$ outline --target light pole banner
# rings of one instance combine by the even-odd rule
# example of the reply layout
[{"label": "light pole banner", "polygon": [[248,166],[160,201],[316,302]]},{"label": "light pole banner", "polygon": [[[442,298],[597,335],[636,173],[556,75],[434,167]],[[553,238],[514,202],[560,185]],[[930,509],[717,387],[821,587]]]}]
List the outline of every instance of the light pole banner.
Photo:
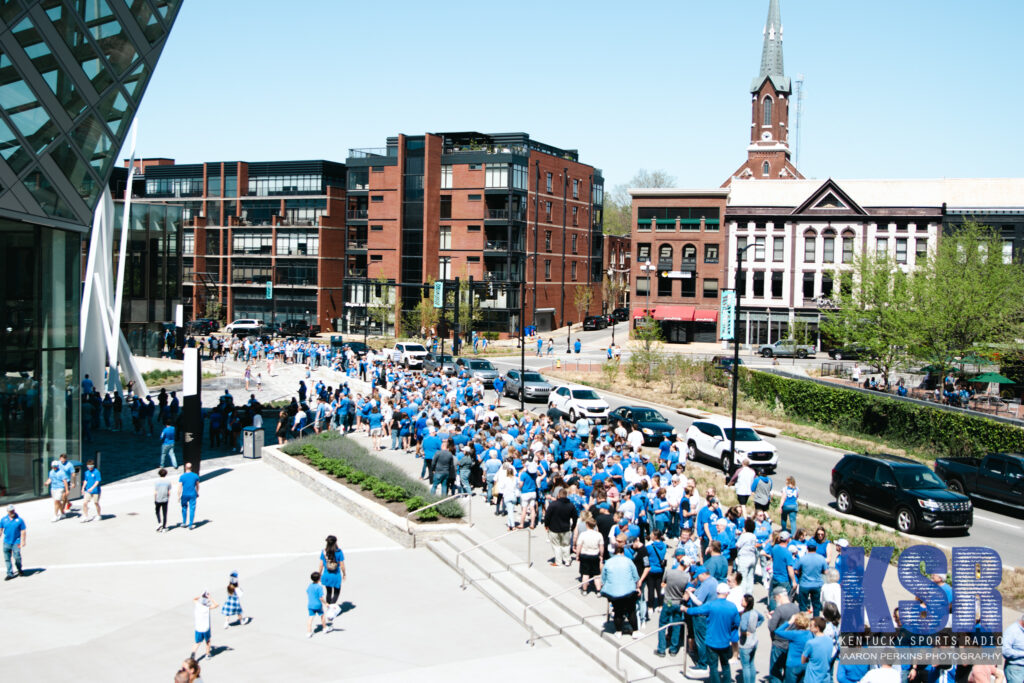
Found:
[{"label": "light pole banner", "polygon": [[720,338],[723,340],[733,340],[735,336],[736,314],[736,295],[735,290],[723,290],[721,294],[720,311]]}]

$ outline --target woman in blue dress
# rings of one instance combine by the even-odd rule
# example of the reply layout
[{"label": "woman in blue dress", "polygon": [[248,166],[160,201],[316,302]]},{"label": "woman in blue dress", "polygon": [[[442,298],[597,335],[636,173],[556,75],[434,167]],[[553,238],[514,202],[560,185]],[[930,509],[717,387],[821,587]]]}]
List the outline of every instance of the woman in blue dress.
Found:
[{"label": "woman in blue dress", "polygon": [[346,575],[343,551],[337,546],[337,538],[333,535],[329,535],[326,539],[326,546],[320,555],[320,565],[321,583],[325,590],[327,606],[327,619],[329,624],[337,613],[336,605],[340,592],[342,582]]}]

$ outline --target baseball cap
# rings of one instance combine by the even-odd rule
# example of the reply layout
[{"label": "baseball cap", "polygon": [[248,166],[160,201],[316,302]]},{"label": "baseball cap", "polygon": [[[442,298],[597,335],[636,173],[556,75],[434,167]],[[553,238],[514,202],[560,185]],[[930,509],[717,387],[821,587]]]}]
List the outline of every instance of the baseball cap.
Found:
[{"label": "baseball cap", "polygon": [[13,504],[9,504],[7,507],[7,512],[9,513],[15,511],[15,507]]},{"label": "baseball cap", "polygon": [[716,520],[716,526],[724,527],[728,524],[728,520],[724,518],[720,518]]},{"label": "baseball cap", "polygon": [[849,547],[849,541],[844,538],[840,538],[836,543],[837,547],[844,548]]},{"label": "baseball cap", "polygon": [[784,541],[788,540],[792,537],[791,536],[789,532],[785,530],[782,530],[779,535],[779,539],[780,541]]},{"label": "baseball cap", "polygon": [[717,595],[725,595],[729,593],[730,589],[727,583],[722,582],[718,584],[717,589]]},{"label": "baseball cap", "polygon": [[693,568],[693,576],[700,576],[701,574],[708,573],[708,571],[705,566],[699,565]]},{"label": "baseball cap", "polygon": [[676,556],[682,556],[686,554],[686,551],[681,547],[677,547],[674,552],[675,557]]},{"label": "baseball cap", "polygon": [[51,463],[51,467],[54,468],[56,468],[60,465],[55,461]]},{"label": "baseball cap", "polygon": [[776,596],[784,594],[788,594],[788,589],[783,586],[776,586],[772,592],[772,596]]}]

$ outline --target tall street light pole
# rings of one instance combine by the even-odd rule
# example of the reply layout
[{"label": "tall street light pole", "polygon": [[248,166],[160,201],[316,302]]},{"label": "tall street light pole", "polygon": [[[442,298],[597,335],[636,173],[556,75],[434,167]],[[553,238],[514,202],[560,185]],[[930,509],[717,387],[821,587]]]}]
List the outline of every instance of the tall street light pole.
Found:
[{"label": "tall street light pole", "polygon": [[647,294],[647,299],[645,309],[645,317],[650,316],[650,292],[652,285],[652,276],[649,274],[656,271],[656,269],[649,260],[640,266],[641,271],[648,273]]},{"label": "tall street light pole", "polygon": [[755,244],[751,243],[737,251],[737,262],[734,287],[736,293],[735,320],[733,328],[734,354],[734,362],[732,368],[733,377],[730,446],[730,463],[725,467],[727,477],[736,461],[735,441],[738,397],[738,373],[740,340],[737,331],[738,323],[740,318],[742,294],[740,290],[740,276],[742,272],[743,257],[746,251]]}]

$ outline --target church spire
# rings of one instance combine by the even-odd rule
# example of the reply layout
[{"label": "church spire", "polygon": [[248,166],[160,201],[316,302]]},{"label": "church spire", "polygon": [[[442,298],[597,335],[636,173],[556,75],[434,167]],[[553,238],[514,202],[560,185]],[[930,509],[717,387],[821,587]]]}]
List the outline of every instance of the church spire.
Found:
[{"label": "church spire", "polygon": [[790,79],[784,75],[783,56],[783,28],[781,20],[780,0],[769,0],[769,10],[763,33],[763,43],[760,72],[751,85],[751,93],[757,93],[766,78],[770,79],[776,90],[780,92],[791,92]]}]

